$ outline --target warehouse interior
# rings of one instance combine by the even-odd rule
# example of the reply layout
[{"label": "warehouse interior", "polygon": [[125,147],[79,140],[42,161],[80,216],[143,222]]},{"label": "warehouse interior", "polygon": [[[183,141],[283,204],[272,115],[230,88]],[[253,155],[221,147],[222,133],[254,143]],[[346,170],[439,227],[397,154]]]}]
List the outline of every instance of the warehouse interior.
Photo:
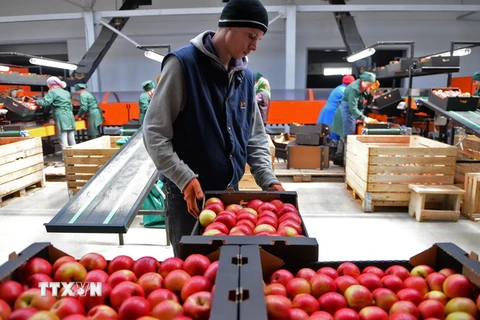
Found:
[{"label": "warehouse interior", "polygon": [[[36,1],[19,0],[3,3],[0,15],[0,319],[104,319],[98,314],[114,319],[235,319],[288,320],[307,319],[480,319],[480,4],[478,0],[403,0],[396,4],[386,0],[56,0]],[[189,216],[167,218],[168,198],[174,211],[188,189],[169,186],[165,176],[174,176],[172,157],[193,172],[195,181],[208,181],[176,153],[188,154],[217,129],[180,118],[172,120],[170,133],[152,115],[171,103],[162,71],[167,54],[189,45],[197,35],[207,30],[215,31],[226,7],[238,2],[245,6],[259,3],[268,15],[268,30],[246,57],[249,71],[234,71],[241,75],[254,75],[255,88],[240,79],[238,86],[256,94],[248,124],[250,138],[265,137],[242,151],[225,148],[225,159],[232,163],[230,184],[204,191],[192,232],[179,234],[174,220],[190,226]],[[29,289],[39,299],[41,284],[72,283],[90,286],[97,279],[109,288],[97,302],[81,300],[78,290],[70,301],[48,290],[43,305],[25,301]],[[135,277],[121,295],[109,266],[125,255],[133,259],[129,268]],[[82,277],[57,275],[55,261],[67,254],[86,271]],[[70,127],[62,132],[57,106],[47,98],[55,90],[66,97]],[[239,117],[236,129],[225,115],[218,113],[222,135],[231,139],[248,125]],[[180,268],[188,277],[179,288],[165,279]],[[465,293],[452,293],[447,280],[462,276]],[[264,119],[259,92],[266,80],[268,95],[267,113]],[[374,289],[391,290],[394,301],[385,306]],[[210,280],[185,294],[187,283],[198,276]],[[252,148],[267,157],[272,167],[260,169]],[[319,289],[313,280],[320,275],[331,276],[329,288]],[[175,297],[154,299],[149,293],[165,288]],[[189,149],[173,138],[182,124],[190,136],[181,134]],[[134,268],[144,257],[154,257],[155,266]],[[399,276],[402,288],[393,289],[384,277]],[[360,303],[346,292],[352,287],[366,295]],[[208,261],[202,271],[187,268],[189,258],[198,269],[201,258]],[[340,276],[353,276],[353,282],[344,287],[335,280]],[[139,280],[149,271],[157,272],[155,289],[152,280]],[[301,294],[308,294],[314,305],[294,301]],[[428,278],[430,273],[444,277],[439,287]],[[47,271],[40,271],[36,257],[47,260]],[[153,144],[160,136],[173,150]],[[376,272],[375,285],[360,278]],[[334,292],[342,302],[327,301],[325,297]],[[97,255],[95,263],[83,259],[88,252]],[[181,267],[170,267],[174,257],[183,260]],[[321,116],[332,105],[330,123]],[[342,95],[333,102],[333,94],[342,86]],[[347,261],[355,264],[354,270],[342,269]],[[358,87],[355,105],[348,99]],[[207,273],[218,259],[213,278]],[[97,269],[107,274],[86,276]],[[354,129],[349,133],[345,112]],[[270,173],[276,182],[264,184]],[[97,111],[101,122],[92,126]],[[22,289],[13,289],[12,282],[19,282]],[[182,235],[179,247],[171,242]],[[231,162],[238,152],[241,163]],[[244,209],[227,209],[239,203]],[[230,101],[224,96],[227,115]],[[101,304],[111,311],[97,311]],[[242,177],[235,183],[238,167]],[[238,10],[231,15],[253,12]],[[172,167],[159,163],[164,158]]]}]

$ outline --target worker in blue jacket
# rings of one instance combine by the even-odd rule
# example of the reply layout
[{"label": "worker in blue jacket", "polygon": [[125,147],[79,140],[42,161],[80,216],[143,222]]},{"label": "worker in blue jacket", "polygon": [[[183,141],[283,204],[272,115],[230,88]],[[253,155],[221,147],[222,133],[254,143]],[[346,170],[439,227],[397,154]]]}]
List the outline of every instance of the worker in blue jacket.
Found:
[{"label": "worker in blue jacket", "polygon": [[271,188],[277,191],[285,191],[272,170],[268,139],[256,101],[254,73],[247,67],[247,54],[256,50],[268,27],[268,13],[260,0],[230,0],[222,10],[217,31],[206,31],[191,40],[190,44],[167,54],[162,63],[162,75],[146,115],[143,127],[143,135],[146,148],[157,168],[166,178],[167,199],[166,212],[166,223],[174,253],[177,257],[181,237],[191,233],[200,211],[197,201],[204,198],[204,191],[225,190],[230,187],[237,190],[247,162],[258,185],[264,190]]},{"label": "worker in blue jacket", "polygon": [[[351,75],[345,75],[342,79],[342,84],[341,84],[332,90],[327,99],[326,103],[322,109],[317,120],[317,124],[324,124],[330,128],[332,124],[334,118],[335,112],[343,97],[345,90],[349,84],[355,81],[355,78]],[[330,132],[329,139],[331,161],[332,160],[335,153],[340,136],[334,132]]]},{"label": "worker in blue jacket", "polygon": [[476,96],[480,96],[480,72],[475,72],[472,77],[474,88],[475,89],[473,95]]}]

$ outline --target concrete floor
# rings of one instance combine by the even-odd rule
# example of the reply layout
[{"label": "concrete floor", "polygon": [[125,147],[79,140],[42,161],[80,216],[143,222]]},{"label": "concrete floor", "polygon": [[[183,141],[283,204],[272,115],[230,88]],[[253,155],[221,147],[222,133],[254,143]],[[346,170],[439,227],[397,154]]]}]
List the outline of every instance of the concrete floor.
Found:
[{"label": "concrete floor", "polygon": [[[312,182],[308,183],[284,183],[285,190],[298,191],[299,206],[310,236],[317,238],[319,245],[319,258],[324,261],[367,260],[389,260],[406,259],[428,248],[436,242],[453,242],[468,252],[473,251],[480,253],[480,223],[475,223],[462,217],[458,222],[418,222],[405,212],[380,212],[367,214],[362,212],[359,205],[350,198],[342,183],[322,182],[324,183]],[[136,258],[146,255],[162,260],[173,255],[171,248],[165,245],[165,231],[160,229],[147,229],[140,225],[141,218],[137,217],[125,237],[125,246],[118,246],[118,236],[114,234],[69,234],[47,233],[43,224],[50,221],[68,200],[66,182],[47,182],[46,187],[24,197],[14,199],[0,210],[0,264],[7,260],[10,253],[20,251],[34,242],[50,242],[60,249],[78,258],[89,252],[98,252],[110,259],[117,255],[126,254]]]}]

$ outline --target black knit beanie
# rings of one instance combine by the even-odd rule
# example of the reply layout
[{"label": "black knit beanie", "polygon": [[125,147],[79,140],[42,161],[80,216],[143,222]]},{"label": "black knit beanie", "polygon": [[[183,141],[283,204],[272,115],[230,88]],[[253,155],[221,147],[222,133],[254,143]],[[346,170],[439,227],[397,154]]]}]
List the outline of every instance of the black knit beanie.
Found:
[{"label": "black knit beanie", "polygon": [[221,14],[218,26],[221,27],[239,27],[256,28],[266,33],[268,28],[268,14],[262,3],[258,0],[230,0],[225,6]]}]

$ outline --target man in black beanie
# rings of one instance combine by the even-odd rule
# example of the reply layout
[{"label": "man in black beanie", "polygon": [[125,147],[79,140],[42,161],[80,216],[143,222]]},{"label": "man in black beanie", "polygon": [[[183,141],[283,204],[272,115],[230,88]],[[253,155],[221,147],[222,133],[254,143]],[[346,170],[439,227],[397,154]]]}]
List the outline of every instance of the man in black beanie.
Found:
[{"label": "man in black beanie", "polygon": [[272,170],[268,140],[256,102],[254,86],[255,80],[253,72],[247,68],[247,55],[256,50],[258,43],[268,30],[268,13],[259,0],[230,0],[225,6],[221,14],[217,31],[205,31],[192,40],[189,45],[176,50],[166,56],[162,64],[162,76],[150,104],[143,126],[144,143],[158,170],[166,177],[167,200],[166,211],[167,226],[174,253],[178,257],[178,247],[181,236],[190,234],[199,214],[198,200],[204,197],[203,190],[224,190],[230,187],[237,190],[247,162],[258,185],[264,190],[270,187],[278,191],[285,191]]}]

